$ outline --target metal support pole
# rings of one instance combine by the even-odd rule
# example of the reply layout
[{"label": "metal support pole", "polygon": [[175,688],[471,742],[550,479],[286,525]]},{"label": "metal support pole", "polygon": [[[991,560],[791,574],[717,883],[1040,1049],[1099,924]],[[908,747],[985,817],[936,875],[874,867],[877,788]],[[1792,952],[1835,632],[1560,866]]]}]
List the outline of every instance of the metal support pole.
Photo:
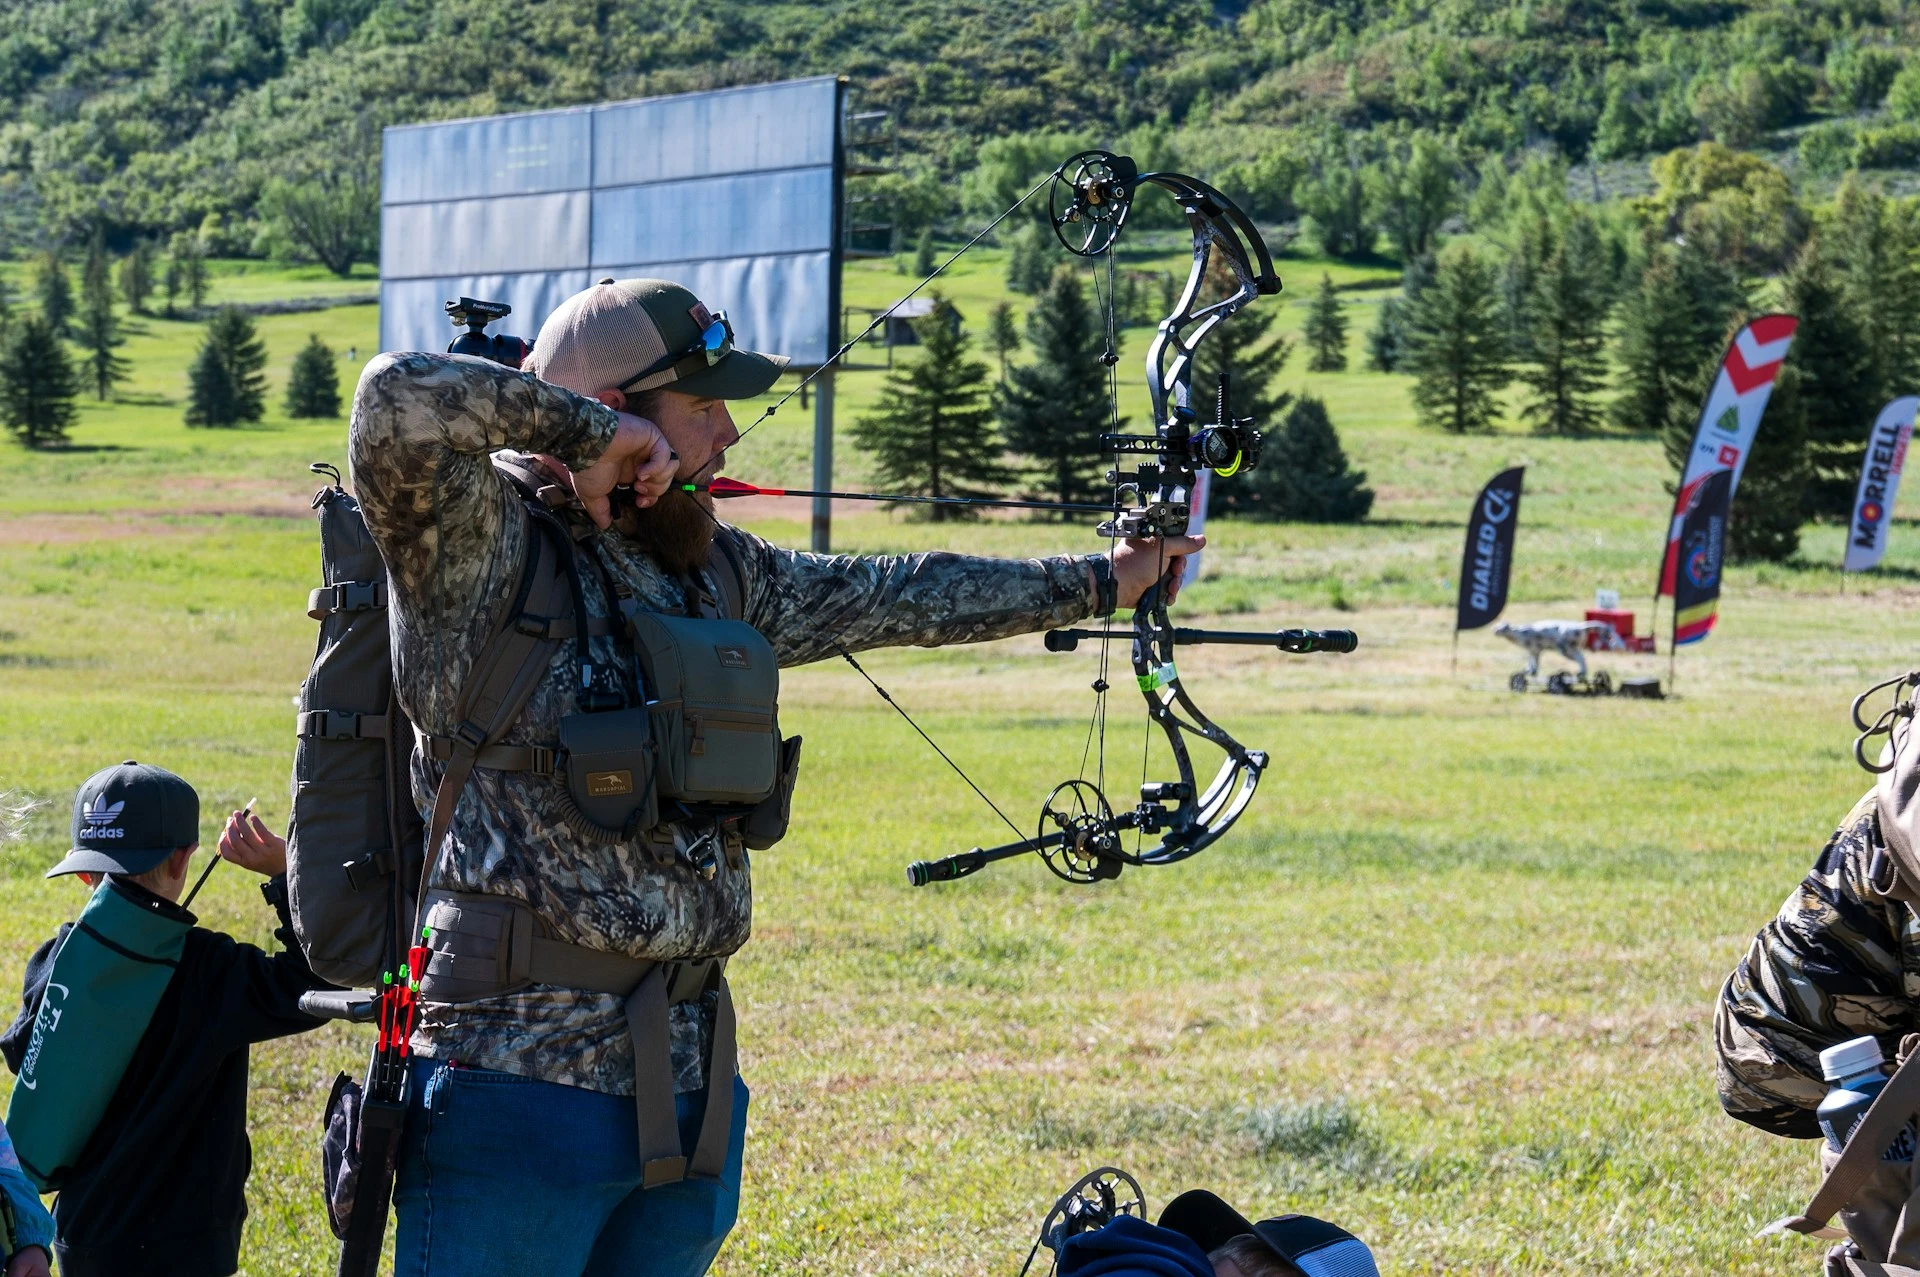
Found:
[{"label": "metal support pole", "polygon": [[[812,486],[817,491],[831,490],[833,486],[833,409],[835,373],[830,369],[817,376],[814,383],[814,433]],[[811,549],[816,553],[824,554],[831,553],[831,499],[817,496],[813,502],[811,540]]]}]

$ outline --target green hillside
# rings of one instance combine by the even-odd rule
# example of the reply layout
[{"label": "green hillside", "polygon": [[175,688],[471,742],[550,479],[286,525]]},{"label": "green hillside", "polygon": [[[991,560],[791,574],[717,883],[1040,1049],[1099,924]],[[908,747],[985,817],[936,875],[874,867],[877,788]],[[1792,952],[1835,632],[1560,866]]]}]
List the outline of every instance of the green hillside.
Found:
[{"label": "green hillside", "polygon": [[843,0],[814,4],[714,0],[626,6],[551,0],[15,0],[0,48],[0,246],[15,251],[103,219],[116,242],[207,225],[215,253],[248,255],[272,247],[255,205],[270,180],[330,172],[366,179],[381,127],[409,121],[572,104],[832,72],[850,75],[862,107],[890,110],[903,168],[887,185],[906,228],[959,213],[950,180],[973,169],[983,142],[1038,130],[1113,141],[1230,181],[1265,219],[1295,216],[1315,175],[1362,160],[1410,129],[1433,130],[1455,144],[1463,160],[1551,144],[1573,160],[1639,157],[1711,136],[1740,147],[1777,141],[1828,117],[1848,119],[1823,152],[1873,165],[1911,164],[1920,147],[1898,121],[1883,129],[1874,112],[1920,111],[1920,75],[1899,77],[1918,17],[1898,0],[1477,3],[1472,0],[1265,0],[1259,3],[1129,0],[1067,5],[1034,0]]}]

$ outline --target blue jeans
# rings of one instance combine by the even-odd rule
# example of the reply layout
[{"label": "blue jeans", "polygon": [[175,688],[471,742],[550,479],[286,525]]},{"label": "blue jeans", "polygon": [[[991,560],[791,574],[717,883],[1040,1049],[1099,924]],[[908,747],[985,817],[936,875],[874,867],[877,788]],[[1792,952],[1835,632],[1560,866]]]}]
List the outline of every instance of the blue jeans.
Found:
[{"label": "blue jeans", "polygon": [[[395,1199],[399,1222],[394,1277],[487,1277],[538,1273],[546,1277],[695,1277],[706,1272],[737,1217],[749,1090],[737,1077],[731,1137],[722,1181],[693,1179],[642,1191],[634,1100],[499,1072],[416,1058]],[[707,1102],[705,1090],[676,1097],[683,1146],[692,1149]]]}]

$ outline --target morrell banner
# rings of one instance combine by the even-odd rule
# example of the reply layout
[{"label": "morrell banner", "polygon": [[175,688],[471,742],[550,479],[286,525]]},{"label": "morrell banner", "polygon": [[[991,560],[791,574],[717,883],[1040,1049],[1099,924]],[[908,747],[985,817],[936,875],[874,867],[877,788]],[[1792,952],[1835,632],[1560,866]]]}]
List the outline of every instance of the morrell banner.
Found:
[{"label": "morrell banner", "polygon": [[1504,609],[1508,592],[1514,540],[1525,467],[1514,467],[1495,476],[1486,484],[1476,500],[1468,527],[1463,555],[1457,607],[1456,631],[1476,629],[1492,622]]},{"label": "morrell banner", "polygon": [[1889,520],[1895,503],[1920,397],[1908,396],[1893,400],[1880,411],[1869,439],[1858,486],[1843,570],[1850,572],[1866,571],[1879,563],[1886,549]]},{"label": "morrell banner", "polygon": [[1798,324],[1794,316],[1768,313],[1753,320],[1737,333],[1728,348],[1708,396],[1695,431],[1675,501],[1660,576],[1659,594],[1673,595],[1684,515],[1696,505],[1701,487],[1712,474],[1729,471],[1728,501],[1736,487],[1775,381]]}]

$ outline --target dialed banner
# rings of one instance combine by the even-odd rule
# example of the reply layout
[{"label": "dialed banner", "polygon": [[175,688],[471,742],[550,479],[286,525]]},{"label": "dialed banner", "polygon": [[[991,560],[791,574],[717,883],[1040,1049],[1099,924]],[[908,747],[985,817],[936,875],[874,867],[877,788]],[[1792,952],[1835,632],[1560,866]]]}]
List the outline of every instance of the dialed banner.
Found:
[{"label": "dialed banner", "polygon": [[1505,607],[1509,585],[1515,531],[1517,524],[1525,466],[1505,470],[1488,482],[1477,497],[1468,526],[1461,571],[1456,630],[1477,629],[1494,621]]}]

